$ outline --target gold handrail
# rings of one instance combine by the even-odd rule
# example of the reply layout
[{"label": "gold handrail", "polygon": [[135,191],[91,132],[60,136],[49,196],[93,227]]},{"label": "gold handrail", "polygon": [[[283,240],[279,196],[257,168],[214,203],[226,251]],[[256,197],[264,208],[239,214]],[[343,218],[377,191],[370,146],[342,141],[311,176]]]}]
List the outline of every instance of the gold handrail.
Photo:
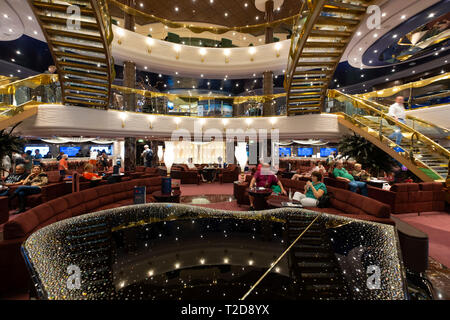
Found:
[{"label": "gold handrail", "polygon": [[246,298],[259,284],[269,273],[281,260],[291,249],[309,229],[316,221],[319,217],[321,217],[323,213],[319,213],[315,218],[300,234],[291,244],[277,259],[270,267],[256,282],[244,295],[243,297],[238,300],[245,300]]},{"label": "gold handrail", "polygon": [[413,82],[385,89],[378,90],[366,93],[355,95],[365,99],[379,97],[389,97],[394,95],[401,91],[408,89],[417,88],[423,87],[432,83],[444,80],[450,79],[450,72],[443,74],[433,77],[426,79]]},{"label": "gold handrail", "polygon": [[[434,127],[447,133],[449,132],[449,130],[425,120],[412,116],[407,114],[406,117],[408,119],[425,124],[427,126]],[[384,111],[388,111],[389,107],[380,103],[375,101],[369,100],[362,98],[358,98],[369,104],[372,104],[384,110]]]},{"label": "gold handrail", "polygon": [[47,85],[58,81],[58,74],[39,74],[37,75],[28,77],[28,78],[18,80],[4,85],[0,86],[0,94],[14,94],[18,87],[26,86],[34,89],[35,88],[41,85]]},{"label": "gold handrail", "polygon": [[433,147],[437,152],[446,157],[450,159],[450,151],[444,148],[426,136],[414,129],[402,123],[395,120],[395,119],[383,112],[374,107],[371,106],[364,101],[356,98],[352,96],[333,89],[334,90],[329,90],[328,94],[329,98],[334,98],[338,96],[342,96],[350,100],[355,102],[355,106],[360,109],[364,109],[369,110],[383,118],[408,132],[416,133],[419,141],[423,142]]},{"label": "gold handrail", "polygon": [[112,89],[120,91],[123,93],[132,94],[138,94],[147,97],[165,97],[169,99],[183,98],[187,99],[210,100],[218,99],[231,100],[237,104],[246,102],[252,100],[259,102],[266,102],[278,98],[286,96],[286,94],[284,93],[268,95],[252,96],[226,96],[204,95],[184,95],[155,92],[147,90],[139,89],[135,89],[116,85],[112,85]]}]

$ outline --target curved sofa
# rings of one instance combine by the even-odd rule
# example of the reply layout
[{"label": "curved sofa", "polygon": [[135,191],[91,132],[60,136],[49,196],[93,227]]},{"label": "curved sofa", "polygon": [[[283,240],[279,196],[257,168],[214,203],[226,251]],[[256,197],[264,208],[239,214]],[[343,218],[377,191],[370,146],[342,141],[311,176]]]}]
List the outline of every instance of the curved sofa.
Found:
[{"label": "curved sofa", "polygon": [[88,213],[129,205],[133,204],[133,192],[135,186],[146,186],[147,198],[147,202],[155,202],[151,194],[156,191],[161,189],[161,184],[162,178],[158,176],[149,178],[132,180],[114,184],[110,184],[88,189],[80,192],[71,193],[42,204],[14,217],[4,225],[3,234],[3,241],[0,241],[0,284],[0,294],[9,290],[20,289],[23,291],[29,284],[29,279],[23,258],[20,252],[20,247],[22,243],[29,235],[43,227],[58,221]]}]

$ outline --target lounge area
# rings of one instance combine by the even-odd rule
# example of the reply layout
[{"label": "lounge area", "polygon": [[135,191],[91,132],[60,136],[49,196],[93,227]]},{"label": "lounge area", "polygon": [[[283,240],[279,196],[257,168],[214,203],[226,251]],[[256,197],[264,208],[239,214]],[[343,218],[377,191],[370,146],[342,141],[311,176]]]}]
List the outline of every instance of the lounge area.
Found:
[{"label": "lounge area", "polygon": [[62,1],[32,0],[0,1],[0,257],[0,302],[8,300],[35,301],[38,307],[51,300],[75,300],[110,301],[112,306],[128,310],[126,303],[145,303],[146,317],[156,317],[156,311],[163,310],[167,319],[228,317],[231,301],[241,315],[285,320],[282,311],[303,315],[307,306],[322,311],[362,300],[386,301],[450,301],[450,139],[449,0],[402,1],[396,0],[277,0],[234,1],[66,0]]}]

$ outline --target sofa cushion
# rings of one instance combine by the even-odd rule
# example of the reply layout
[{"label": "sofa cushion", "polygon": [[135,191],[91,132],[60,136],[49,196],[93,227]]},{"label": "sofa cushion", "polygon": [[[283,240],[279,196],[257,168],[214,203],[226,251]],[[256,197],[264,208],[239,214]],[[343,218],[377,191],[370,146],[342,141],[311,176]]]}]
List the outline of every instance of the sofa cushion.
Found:
[{"label": "sofa cushion", "polygon": [[11,220],[5,224],[3,230],[3,234],[4,240],[8,240],[13,239],[25,237],[38,227],[40,222],[33,208],[24,214],[20,214],[16,216]]},{"label": "sofa cushion", "polygon": [[[33,208],[33,212],[38,219],[40,224],[50,219],[55,216],[56,212],[54,211],[54,207],[58,207],[60,205],[58,204],[53,203],[53,205],[49,205],[49,201],[48,203],[45,203]],[[60,199],[57,199],[50,201],[53,202],[56,200],[56,202],[60,201]],[[29,213],[28,212],[24,215],[28,215]],[[64,200],[62,202],[66,203]],[[67,203],[66,206],[67,208]]]},{"label": "sofa cushion", "polygon": [[424,183],[419,183],[419,186],[420,190],[425,191],[442,191],[443,187],[443,183],[435,182],[422,182]]},{"label": "sofa cushion", "polygon": [[55,215],[59,214],[63,212],[68,209],[68,204],[66,200],[62,197],[47,202],[47,204],[53,208],[54,214]]}]

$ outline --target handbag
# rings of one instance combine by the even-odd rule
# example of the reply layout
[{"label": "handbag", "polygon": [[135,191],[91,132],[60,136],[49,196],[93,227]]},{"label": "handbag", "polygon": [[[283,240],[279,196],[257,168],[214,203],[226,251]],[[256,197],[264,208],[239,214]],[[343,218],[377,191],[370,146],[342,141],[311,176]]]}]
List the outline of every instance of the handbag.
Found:
[{"label": "handbag", "polygon": [[328,192],[327,194],[322,195],[318,201],[318,203],[317,207],[320,208],[325,208],[329,207],[331,203],[330,202],[330,198],[331,200],[332,193]]}]

